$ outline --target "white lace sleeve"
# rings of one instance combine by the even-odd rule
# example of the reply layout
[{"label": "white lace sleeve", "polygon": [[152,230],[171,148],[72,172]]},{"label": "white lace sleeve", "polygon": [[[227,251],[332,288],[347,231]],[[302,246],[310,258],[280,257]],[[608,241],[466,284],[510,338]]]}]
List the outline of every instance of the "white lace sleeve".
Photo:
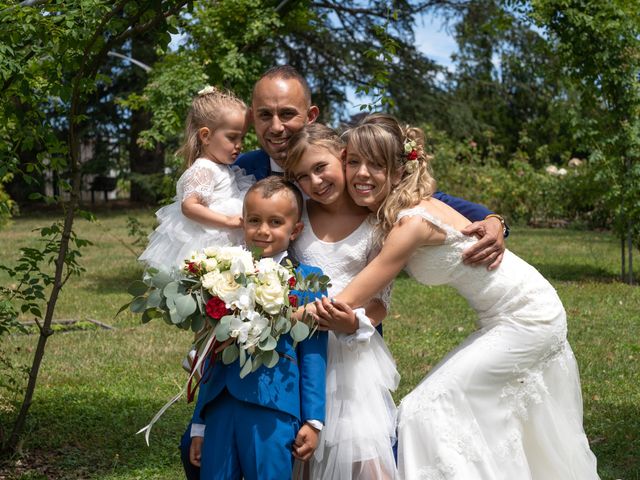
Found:
[{"label": "white lace sleeve", "polygon": [[213,200],[213,193],[217,181],[215,171],[196,162],[186,171],[178,181],[177,190],[179,200],[183,201],[187,198],[195,195],[202,204],[209,205]]}]

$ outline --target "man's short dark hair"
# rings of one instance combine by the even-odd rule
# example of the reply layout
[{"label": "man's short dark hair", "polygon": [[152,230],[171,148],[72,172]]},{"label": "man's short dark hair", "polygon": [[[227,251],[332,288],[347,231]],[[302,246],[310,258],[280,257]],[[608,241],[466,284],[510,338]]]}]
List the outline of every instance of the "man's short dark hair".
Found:
[{"label": "man's short dark hair", "polygon": [[[297,80],[302,86],[306,102],[311,106],[311,91],[307,81],[292,65],[277,65],[265,71],[256,83],[256,85],[262,80],[266,78],[272,79]],[[254,91],[255,93],[255,86]]]},{"label": "man's short dark hair", "polygon": [[263,198],[270,198],[275,194],[279,192],[286,191],[290,192],[294,197],[298,212],[297,221],[302,217],[303,201],[302,192],[292,183],[280,176],[273,175],[260,180],[254,184],[247,190],[246,195],[249,195],[252,191],[257,191],[261,193]]}]

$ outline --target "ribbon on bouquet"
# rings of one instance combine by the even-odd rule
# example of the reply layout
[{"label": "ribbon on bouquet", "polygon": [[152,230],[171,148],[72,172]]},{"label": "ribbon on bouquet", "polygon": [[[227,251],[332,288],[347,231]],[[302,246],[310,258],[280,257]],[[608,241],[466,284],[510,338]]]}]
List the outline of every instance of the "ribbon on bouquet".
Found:
[{"label": "ribbon on bouquet", "polygon": [[[192,370],[196,374],[190,377],[187,384],[187,403],[191,403],[194,399],[196,391],[201,383],[207,383],[211,369],[215,363],[216,359],[216,346],[221,344],[214,340],[213,344],[209,348],[204,350],[202,356],[205,357],[211,354],[211,358],[210,362],[202,372],[196,368],[199,358],[196,352],[192,365]],[[192,388],[192,383],[195,378],[197,383]]]},{"label": "ribbon on bouquet", "polygon": [[215,336],[212,329],[203,351],[205,352],[197,361],[194,366],[185,385],[181,389],[179,393],[172,398],[155,414],[150,423],[138,431],[135,435],[145,432],[145,440],[148,447],[149,445],[149,438],[152,427],[168,408],[178,401],[189,387],[196,372],[199,371],[207,356],[207,352],[211,349],[215,341]]}]

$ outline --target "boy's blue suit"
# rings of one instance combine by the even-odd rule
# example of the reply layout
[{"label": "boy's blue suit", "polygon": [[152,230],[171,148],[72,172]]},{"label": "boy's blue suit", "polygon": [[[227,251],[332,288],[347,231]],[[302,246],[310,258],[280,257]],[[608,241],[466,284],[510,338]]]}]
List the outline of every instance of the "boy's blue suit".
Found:
[{"label": "boy's blue suit", "polygon": [[[192,422],[206,424],[205,439],[202,450],[202,466],[200,475],[203,480],[243,478],[247,480],[290,478],[292,466],[291,447],[300,426],[307,420],[318,420],[323,422],[325,417],[325,388],[327,337],[326,332],[319,332],[294,347],[292,338],[288,335],[282,335],[275,350],[281,353],[279,363],[273,368],[263,367],[241,379],[239,375],[240,369],[238,360],[229,365],[217,362],[204,374],[205,382],[201,384]],[[293,291],[301,303],[311,301],[321,295],[307,292]],[[299,265],[296,270],[304,276],[322,271],[315,267]]]},{"label": "boy's blue suit", "polygon": [[[270,160],[268,154],[263,150],[256,150],[240,155],[236,161],[235,165],[245,170],[247,174],[255,176],[257,181],[272,174],[270,166]],[[468,219],[472,221],[480,221],[485,219],[487,215],[494,213],[482,205],[467,201],[460,198],[448,195],[442,192],[435,192],[433,196],[456,210]]]}]

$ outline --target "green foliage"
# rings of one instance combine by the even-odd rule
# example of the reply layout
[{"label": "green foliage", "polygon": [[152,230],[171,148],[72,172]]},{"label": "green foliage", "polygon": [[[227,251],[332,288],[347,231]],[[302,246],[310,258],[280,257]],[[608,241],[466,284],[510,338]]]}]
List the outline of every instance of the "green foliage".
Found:
[{"label": "green foliage", "polygon": [[592,163],[597,170],[596,181],[608,187],[601,192],[601,200],[612,214],[614,229],[621,238],[634,237],[637,241],[640,237],[640,228],[636,219],[640,217],[640,82],[640,19],[637,14],[637,3],[629,0],[618,0],[607,2],[584,0],[536,0],[531,2],[530,15],[547,33],[554,41],[555,53],[563,62],[570,77],[581,94],[581,106],[589,121],[574,125],[591,154]]},{"label": "green foliage", "polygon": [[[448,21],[458,47],[452,58],[455,68],[450,71],[427,62],[419,57],[410,60],[408,70],[404,75],[394,77],[390,89],[397,106],[394,110],[398,117],[412,124],[428,123],[445,132],[452,138],[463,141],[471,139],[475,142],[480,156],[495,159],[505,166],[518,151],[526,152],[532,165],[539,168],[549,162],[558,164],[568,155],[586,156],[571,127],[574,109],[578,102],[571,84],[564,77],[562,64],[553,53],[552,46],[527,17],[509,8],[505,8],[500,1],[475,0],[462,3],[444,14],[443,21]],[[502,152],[490,151],[495,143],[502,147]]]},{"label": "green foliage", "polygon": [[[46,290],[53,285],[55,280],[53,275],[50,271],[50,265],[55,263],[63,241],[62,236],[63,228],[61,223],[55,223],[50,226],[39,229],[42,244],[40,248],[26,247],[22,248],[14,266],[9,267],[0,263],[0,271],[4,271],[14,283],[7,286],[0,286],[0,334],[22,329],[17,321],[18,311],[24,315],[30,315],[41,321],[43,317],[43,308],[47,299]],[[79,262],[81,255],[81,249],[91,245],[90,241],[78,237],[71,231],[70,244],[63,261],[64,263],[63,284],[73,275],[79,276],[85,269]]]},{"label": "green foliage", "polygon": [[505,216],[511,224],[564,225],[585,226],[591,228],[606,228],[610,226],[611,216],[603,202],[599,202],[599,194],[607,187],[597,181],[597,169],[588,161],[577,167],[564,166],[565,175],[553,174],[544,168],[536,169],[525,152],[520,151],[509,160],[506,167],[496,157],[503,152],[502,146],[491,143],[487,150],[489,158],[482,154],[474,141],[461,142],[454,140],[428,126],[424,126],[427,142],[434,151],[433,167],[438,184],[438,190],[483,204]]},{"label": "green foliage", "polygon": [[12,174],[7,174],[2,178],[0,178],[0,231],[7,224],[9,220],[18,210],[17,205],[10,197],[6,192],[3,184],[11,180],[13,176]]},{"label": "green foliage", "polygon": [[[41,248],[23,247],[15,267],[0,265],[1,269],[18,284],[0,288],[1,299],[11,302],[14,309],[43,320],[38,329],[40,333],[23,401],[4,449],[15,452],[19,446],[48,337],[53,333],[51,325],[59,294],[70,276],[81,274],[80,250],[90,244],[73,233],[75,215],[84,215],[77,209],[82,182],[81,146],[87,121],[89,99],[106,79],[98,73],[110,50],[119,47],[136,35],[156,30],[160,41],[170,41],[167,20],[184,5],[186,1],[133,1],[79,0],[67,2],[0,2],[0,90],[3,94],[0,99],[0,179],[6,179],[8,175],[18,175],[25,184],[37,184],[47,172],[53,173],[55,196],[47,197],[38,193],[33,198],[63,203],[64,219],[39,230],[44,244]],[[62,124],[65,134],[60,134]]]}]

